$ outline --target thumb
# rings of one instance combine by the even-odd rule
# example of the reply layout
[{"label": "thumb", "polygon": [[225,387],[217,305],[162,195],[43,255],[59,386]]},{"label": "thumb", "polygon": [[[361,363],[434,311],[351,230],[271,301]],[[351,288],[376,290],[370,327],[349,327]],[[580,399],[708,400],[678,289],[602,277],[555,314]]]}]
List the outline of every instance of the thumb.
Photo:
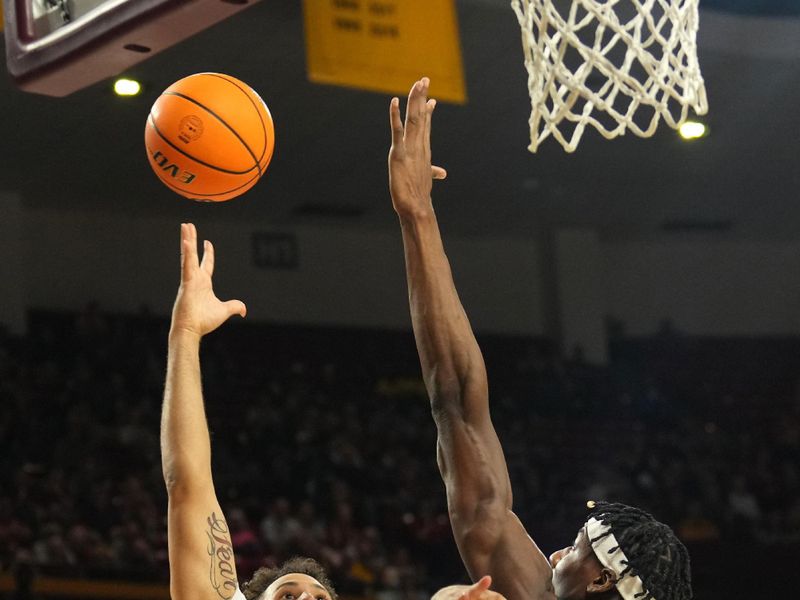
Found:
[{"label": "thumb", "polygon": [[440,167],[436,166],[432,166],[431,169],[432,179],[445,179],[447,175],[446,170]]},{"label": "thumb", "polygon": [[230,316],[238,314],[240,316],[244,318],[247,312],[246,305],[242,301],[236,300],[230,300],[223,303],[229,315]]},{"label": "thumb", "polygon": [[478,581],[468,588],[468,590],[462,595],[460,600],[469,600],[475,598],[475,599],[479,598],[484,591],[488,590],[492,580],[490,575],[484,576]]}]

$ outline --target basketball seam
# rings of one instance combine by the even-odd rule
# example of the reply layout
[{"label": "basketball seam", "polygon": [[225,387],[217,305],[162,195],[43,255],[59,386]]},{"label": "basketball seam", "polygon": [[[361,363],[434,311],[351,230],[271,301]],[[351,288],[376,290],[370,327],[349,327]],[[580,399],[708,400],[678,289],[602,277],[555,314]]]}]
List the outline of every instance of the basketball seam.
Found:
[{"label": "basketball seam", "polygon": [[161,177],[159,178],[164,184],[173,189],[182,193],[191,193],[198,197],[209,198],[229,194],[249,185],[255,180],[256,180],[261,176],[255,175],[245,183],[225,191],[211,194],[205,194],[195,193],[191,190],[187,190],[167,181]]},{"label": "basketball seam", "polygon": [[[261,169],[259,163],[259,161],[252,150],[242,137],[220,116],[216,114],[213,110],[204,105],[193,98],[179,92],[171,91],[165,91],[162,95],[173,95],[184,99],[195,104],[210,114],[226,127],[240,142],[244,147],[255,163],[255,167],[259,170],[259,174],[261,174]],[[247,172],[253,168],[251,168],[243,172]]]},{"label": "basketball seam", "polygon": [[[246,174],[253,170],[253,167],[243,171],[237,171],[226,169],[207,163],[192,155],[177,146],[161,132],[156,124],[152,113],[150,113],[148,119],[148,123],[160,138],[176,151],[203,166],[225,173],[236,175]],[[260,175],[261,169],[258,169]]]},{"label": "basketball seam", "polygon": [[[219,78],[233,85],[243,93],[248,100],[253,105],[256,110],[256,114],[260,120],[264,137],[264,146],[261,155],[257,161],[260,165],[261,160],[263,159],[269,145],[269,138],[265,122],[262,118],[257,106],[253,99],[247,91],[240,86],[238,82],[221,74],[215,73],[205,73],[207,75]],[[251,87],[251,91],[258,96],[258,94]],[[268,108],[264,106],[265,109],[268,113]],[[274,135],[273,137],[273,147],[274,145]]]}]

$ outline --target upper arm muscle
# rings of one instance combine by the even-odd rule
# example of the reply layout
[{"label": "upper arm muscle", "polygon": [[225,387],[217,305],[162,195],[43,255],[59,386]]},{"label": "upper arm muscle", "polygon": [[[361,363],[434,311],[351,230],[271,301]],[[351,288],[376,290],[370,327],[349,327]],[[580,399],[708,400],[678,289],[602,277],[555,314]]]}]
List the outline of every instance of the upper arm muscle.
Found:
[{"label": "upper arm muscle", "polygon": [[[460,553],[470,575],[474,581],[485,575],[492,575],[494,588],[509,600],[536,600],[552,598],[552,572],[548,561],[527,533],[512,509],[513,500],[510,481],[503,451],[488,412],[488,392],[483,385],[465,389],[463,399],[441,403],[445,408],[435,414],[439,436],[437,448],[439,466],[446,485],[451,522]],[[471,411],[458,411],[451,407],[463,405],[473,407]]]},{"label": "upper arm muscle", "polygon": [[552,572],[549,562],[528,534],[515,514],[509,510],[503,528],[503,532],[488,558],[488,573],[492,576],[494,589],[502,594],[509,600],[526,600],[553,599]]},{"label": "upper arm muscle", "polygon": [[490,517],[490,524],[478,523],[470,532],[455,532],[460,553],[471,578],[475,581],[486,575],[492,576],[492,589],[500,593],[508,600],[553,600],[552,580],[552,572],[548,561],[527,533],[516,515],[509,510],[504,510],[504,516]]}]

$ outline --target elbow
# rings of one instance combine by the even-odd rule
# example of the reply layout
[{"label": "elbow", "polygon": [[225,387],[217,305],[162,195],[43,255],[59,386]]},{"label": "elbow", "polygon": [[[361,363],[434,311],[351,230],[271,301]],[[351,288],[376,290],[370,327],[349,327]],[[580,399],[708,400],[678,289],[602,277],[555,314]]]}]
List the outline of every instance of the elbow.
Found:
[{"label": "elbow", "polygon": [[170,502],[180,503],[188,499],[200,497],[203,493],[209,489],[213,489],[213,483],[210,481],[188,480],[184,478],[169,478],[165,477],[167,495]]},{"label": "elbow", "polygon": [[164,481],[168,497],[170,498],[174,498],[182,495],[186,487],[185,480],[181,477],[173,470],[164,469],[163,472]]},{"label": "elbow", "polygon": [[194,494],[196,490],[204,488],[213,485],[210,470],[194,468],[189,465],[184,465],[180,466],[173,463],[164,463],[162,467],[162,471],[167,493],[169,498],[175,499],[189,495]]},{"label": "elbow", "polygon": [[162,473],[167,492],[170,494],[181,485],[182,480],[184,479],[183,474],[186,469],[179,457],[176,453],[165,451],[162,448],[161,466],[162,464]]},{"label": "elbow", "polygon": [[451,422],[454,420],[463,420],[463,412],[461,408],[461,403],[459,393],[450,393],[444,394],[437,390],[433,390],[429,393],[430,399],[431,412],[435,422],[438,426],[446,422]]},{"label": "elbow", "polygon": [[431,410],[434,418],[438,424],[440,418],[451,418],[459,416],[463,416],[463,393],[464,387],[459,379],[454,373],[450,374],[443,374],[437,371],[432,374],[425,382],[427,387],[430,400]]},{"label": "elbow", "polygon": [[425,383],[434,417],[438,415],[457,415],[463,418],[469,405],[475,405],[488,404],[488,391],[486,383],[486,379],[481,370],[472,368],[468,365],[463,368],[456,368],[451,362],[444,361],[429,370],[425,377]]},{"label": "elbow", "polygon": [[163,469],[163,476],[166,489],[168,495],[172,495],[175,490],[179,487],[180,483],[180,479],[173,470]]}]

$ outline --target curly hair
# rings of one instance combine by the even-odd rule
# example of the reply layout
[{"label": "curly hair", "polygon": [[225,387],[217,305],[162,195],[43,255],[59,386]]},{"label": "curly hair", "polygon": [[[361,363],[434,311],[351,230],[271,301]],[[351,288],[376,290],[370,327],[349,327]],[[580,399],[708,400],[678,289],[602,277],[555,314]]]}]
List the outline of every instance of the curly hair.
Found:
[{"label": "curly hair", "polygon": [[292,573],[301,573],[314,578],[327,590],[333,600],[339,600],[323,566],[313,559],[305,557],[292,557],[280,565],[274,568],[261,567],[255,572],[249,581],[245,582],[242,587],[242,592],[247,600],[254,600],[261,596],[273,582],[285,575]]},{"label": "curly hair", "polygon": [[629,561],[621,576],[630,573],[639,577],[644,584],[645,592],[638,600],[691,600],[692,596],[689,554],[685,547],[677,538],[671,529],[658,521],[650,514],[640,509],[618,503],[596,502],[590,515],[610,528],[608,532],[590,541],[592,544],[611,532]]}]

